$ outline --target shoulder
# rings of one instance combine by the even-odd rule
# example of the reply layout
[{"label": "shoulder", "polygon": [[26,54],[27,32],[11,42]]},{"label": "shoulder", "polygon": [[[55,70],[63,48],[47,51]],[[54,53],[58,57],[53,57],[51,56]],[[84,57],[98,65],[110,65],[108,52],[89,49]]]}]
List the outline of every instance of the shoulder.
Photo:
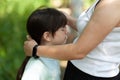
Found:
[{"label": "shoulder", "polygon": [[120,0],[101,0],[98,5],[100,7],[105,7],[103,8],[110,7],[117,7],[115,8],[120,7]]},{"label": "shoulder", "polygon": [[25,70],[34,71],[36,72],[40,70],[40,71],[44,69],[45,67],[46,69],[46,67],[43,62],[39,59],[30,58],[30,59],[27,64],[25,68]]},{"label": "shoulder", "polygon": [[[116,20],[116,24],[120,20],[119,16],[120,17],[120,10],[119,10],[120,9],[120,0],[101,0],[100,3],[96,6],[94,14],[95,13],[95,15],[97,14],[97,16],[99,16],[99,18],[102,18],[102,21],[105,18],[105,20],[110,20],[113,21],[113,19]],[[109,18],[105,18],[105,17],[109,17]],[[101,16],[101,17],[100,17]]]},{"label": "shoulder", "polygon": [[38,59],[31,58],[28,62],[26,66],[23,74],[22,79],[23,80],[27,79],[28,80],[38,80],[47,75],[47,69],[45,65]]}]

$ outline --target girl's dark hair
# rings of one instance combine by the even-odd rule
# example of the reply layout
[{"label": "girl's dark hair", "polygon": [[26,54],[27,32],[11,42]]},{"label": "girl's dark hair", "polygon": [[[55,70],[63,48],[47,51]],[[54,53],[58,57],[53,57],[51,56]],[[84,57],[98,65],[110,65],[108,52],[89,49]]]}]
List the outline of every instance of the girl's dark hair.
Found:
[{"label": "girl's dark hair", "polygon": [[[38,9],[33,12],[29,17],[27,23],[27,31],[30,36],[40,45],[41,44],[41,40],[42,36],[45,31],[51,32],[54,38],[54,33],[61,27],[65,27],[66,23],[67,25],[67,20],[65,15],[61,12],[53,8],[41,8],[43,9]],[[16,78],[17,80],[21,80],[23,72],[24,72],[25,67],[27,63],[30,58],[31,57],[26,57],[24,60],[24,61],[19,70]]]}]

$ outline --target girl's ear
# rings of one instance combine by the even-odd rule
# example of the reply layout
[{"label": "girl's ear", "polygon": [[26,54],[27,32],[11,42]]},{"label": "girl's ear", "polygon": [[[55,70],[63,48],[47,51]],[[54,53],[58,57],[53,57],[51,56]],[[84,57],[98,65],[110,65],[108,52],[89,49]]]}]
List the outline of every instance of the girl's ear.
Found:
[{"label": "girl's ear", "polygon": [[52,34],[49,32],[44,32],[43,35],[43,39],[47,41],[51,41],[52,39]]}]

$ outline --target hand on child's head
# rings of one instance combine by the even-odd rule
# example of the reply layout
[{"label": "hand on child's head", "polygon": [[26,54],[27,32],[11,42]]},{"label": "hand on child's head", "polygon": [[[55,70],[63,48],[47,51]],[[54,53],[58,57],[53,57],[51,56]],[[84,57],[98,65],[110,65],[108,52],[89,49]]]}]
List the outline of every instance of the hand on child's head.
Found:
[{"label": "hand on child's head", "polygon": [[27,40],[32,40],[31,36],[29,35],[26,36]]},{"label": "hand on child's head", "polygon": [[34,46],[37,44],[35,40],[34,40],[28,35],[27,34],[27,39],[24,43],[24,50],[26,55],[28,56],[32,56],[32,51]]}]

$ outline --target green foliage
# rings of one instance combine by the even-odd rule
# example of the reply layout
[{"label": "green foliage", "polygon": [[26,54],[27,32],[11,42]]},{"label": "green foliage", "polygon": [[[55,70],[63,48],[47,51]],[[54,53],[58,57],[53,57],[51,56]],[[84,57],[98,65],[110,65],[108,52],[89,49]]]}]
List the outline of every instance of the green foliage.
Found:
[{"label": "green foliage", "polygon": [[31,12],[40,6],[44,6],[49,5],[49,0],[0,0],[0,80],[15,80],[15,79],[17,72],[17,71],[21,64],[24,57],[24,53],[23,48],[24,41],[26,38],[26,33],[27,35],[26,28],[26,23],[27,19]]},{"label": "green foliage", "polygon": [[[15,80],[15,79],[18,69],[20,66],[24,58],[24,52],[23,47],[24,41],[26,38],[26,33],[27,35],[26,28],[26,23],[27,19],[31,12],[40,6],[51,6],[50,4],[50,0],[0,0],[0,80]],[[88,3],[91,3],[89,2],[94,0],[86,0],[84,1],[88,1],[84,3],[90,4]]]},{"label": "green foliage", "polygon": [[97,0],[83,0],[84,2],[84,6],[86,10],[88,7],[90,7],[91,4]]}]

